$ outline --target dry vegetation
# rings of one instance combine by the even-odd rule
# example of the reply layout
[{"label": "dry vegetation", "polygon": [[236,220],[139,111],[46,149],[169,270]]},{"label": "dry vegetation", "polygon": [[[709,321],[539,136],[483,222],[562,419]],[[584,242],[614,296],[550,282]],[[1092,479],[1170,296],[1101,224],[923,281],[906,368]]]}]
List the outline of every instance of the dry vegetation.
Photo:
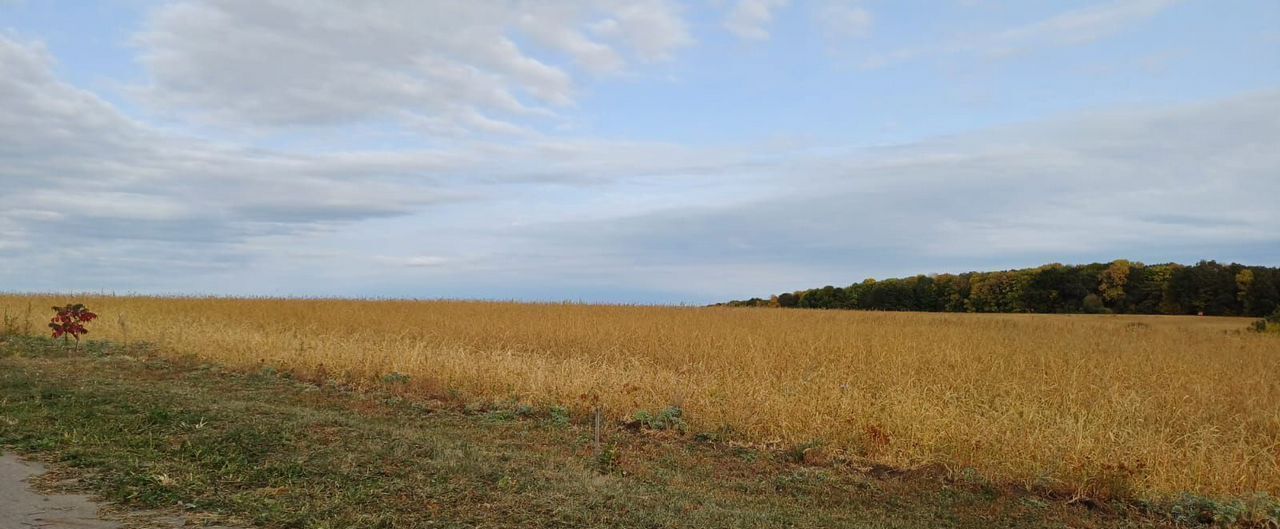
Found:
[{"label": "dry vegetation", "polygon": [[0,307],[38,332],[49,306],[74,301],[86,303],[103,317],[92,325],[92,339],[151,341],[170,354],[191,355],[245,369],[266,366],[299,374],[375,384],[391,372],[408,376],[409,389],[423,393],[568,406],[581,411],[596,397],[613,418],[679,405],[691,429],[784,448],[817,444],[857,462],[901,468],[935,467],[960,475],[1068,495],[1160,498],[1188,492],[1217,498],[1280,492],[1280,339],[1246,331],[1247,319],[1176,317],[929,314],[517,304],[513,303],[161,298],[80,296],[0,296]]}]

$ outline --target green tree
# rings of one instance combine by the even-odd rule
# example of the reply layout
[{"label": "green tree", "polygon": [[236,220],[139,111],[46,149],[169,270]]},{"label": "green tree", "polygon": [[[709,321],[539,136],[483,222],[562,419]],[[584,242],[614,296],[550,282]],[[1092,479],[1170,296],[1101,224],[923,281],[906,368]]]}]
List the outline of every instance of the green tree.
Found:
[{"label": "green tree", "polygon": [[1082,312],[1102,312],[1265,316],[1280,308],[1280,268],[1254,267],[1205,260],[1189,267],[1174,263],[1150,265],[1123,260],[1079,265],[1048,264],[1037,268],[991,272],[973,272],[876,280],[870,279],[844,287],[831,286],[776,295],[767,300],[756,298],[725,303],[732,306],[757,306],[906,311],[1077,313]]},{"label": "green tree", "polygon": [[785,308],[796,307],[798,300],[796,295],[791,293],[784,293],[777,296],[778,306]]},{"label": "green tree", "polygon": [[1252,270],[1246,268],[1238,273],[1235,278],[1237,289],[1237,298],[1241,304],[1242,314],[1252,314],[1252,301],[1250,293],[1255,282],[1255,275]]},{"label": "green tree", "polygon": [[1110,311],[1104,304],[1102,299],[1098,294],[1090,293],[1082,299],[1082,307],[1085,313],[1096,314],[1109,313]]}]

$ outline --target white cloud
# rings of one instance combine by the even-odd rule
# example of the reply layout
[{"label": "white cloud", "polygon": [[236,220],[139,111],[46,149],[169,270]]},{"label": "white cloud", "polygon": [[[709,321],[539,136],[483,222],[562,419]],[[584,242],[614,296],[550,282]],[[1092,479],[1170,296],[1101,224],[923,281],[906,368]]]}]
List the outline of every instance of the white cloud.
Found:
[{"label": "white cloud", "polygon": [[1065,11],[1044,19],[991,33],[956,37],[934,46],[903,48],[870,56],[863,63],[863,68],[878,68],[927,56],[950,55],[970,55],[996,59],[1029,52],[1039,49],[1082,45],[1108,38],[1127,30],[1175,5],[1180,0],[1113,0],[1108,2]]},{"label": "white cloud", "polygon": [[620,1],[607,16],[589,25],[590,31],[600,37],[624,43],[633,50],[636,56],[643,61],[656,61],[669,59],[676,50],[694,44],[694,39],[681,15],[682,10],[679,5],[662,0]]},{"label": "white cloud", "polygon": [[776,10],[786,7],[791,2],[788,0],[739,0],[730,12],[724,23],[725,28],[740,38],[752,40],[766,40],[771,36],[767,27],[772,21]]},{"label": "white cloud", "polygon": [[567,53],[579,64],[589,71],[598,74],[611,73],[621,70],[625,65],[625,60],[619,52],[611,47],[588,37],[580,29],[569,27],[558,27],[546,24],[534,14],[524,14],[519,21],[519,28],[540,44]]},{"label": "white cloud", "polygon": [[226,246],[262,234],[307,230],[324,223],[395,215],[443,201],[461,199],[456,192],[425,185],[403,186],[403,174],[449,164],[448,157],[421,154],[413,165],[393,170],[339,155],[295,155],[224,145],[166,134],[125,117],[105,102],[53,77],[52,60],[39,44],[18,42],[0,34],[0,126],[0,226],[8,227],[0,237],[10,248],[23,239],[59,241],[37,257],[52,258],[75,247],[80,254],[102,251],[115,255],[126,247],[114,243],[124,239],[158,260],[172,259],[173,254],[188,254],[201,243]]},{"label": "white cloud", "polygon": [[[425,149],[307,153],[245,147],[175,134],[130,119],[104,101],[53,76],[53,58],[38,44],[0,36],[0,138],[0,271],[0,280],[21,281],[36,288],[55,288],[57,278],[67,263],[94,263],[96,278],[104,284],[148,284],[159,270],[179,270],[191,275],[241,267],[325,238],[353,224],[429,213],[438,208],[488,203],[546,187],[598,186],[634,178],[655,179],[698,174],[731,164],[741,153],[682,149],[672,145],[572,140],[460,144],[447,150]],[[33,241],[58,241],[34,252]],[[428,262],[418,259],[408,263],[421,267]]]},{"label": "white cloud", "polygon": [[448,263],[449,259],[438,256],[414,256],[406,259],[404,261],[405,266],[422,268],[429,267],[438,267]]},{"label": "white cloud", "polygon": [[[338,2],[302,2],[294,0],[182,0],[157,8],[136,40],[151,83],[141,90],[141,100],[173,113],[218,124],[272,127],[311,126],[409,119],[423,132],[448,135],[474,131],[508,133],[522,128],[521,122],[575,103],[579,82],[574,69],[558,64],[562,58],[595,75],[616,72],[626,67],[628,54],[642,61],[662,60],[692,41],[678,6],[665,0],[650,0],[640,3],[617,0],[563,0],[514,5],[490,1],[432,3],[409,0],[383,0],[373,5]],[[515,43],[525,38],[537,44],[542,53]]]},{"label": "white cloud", "polygon": [[870,35],[874,22],[874,17],[870,11],[856,4],[846,1],[828,1],[822,3],[815,14],[819,22],[828,35],[839,38],[865,38]]},{"label": "white cloud", "polygon": [[1128,29],[1136,23],[1149,18],[1176,4],[1178,0],[1123,0],[1067,11],[1046,19],[1003,31],[990,36],[988,41],[974,45],[986,53],[1000,55],[1014,53],[1023,48],[1046,46],[1065,46],[1085,44],[1109,37]]}]

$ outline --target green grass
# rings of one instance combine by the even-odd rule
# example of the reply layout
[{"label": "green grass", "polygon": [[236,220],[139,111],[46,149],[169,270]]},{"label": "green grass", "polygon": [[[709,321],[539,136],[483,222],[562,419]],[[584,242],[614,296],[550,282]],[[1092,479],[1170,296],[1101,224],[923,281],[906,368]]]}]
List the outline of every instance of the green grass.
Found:
[{"label": "green grass", "polygon": [[949,483],[928,474],[861,473],[853,469],[803,464],[806,459],[701,441],[669,429],[663,431],[614,429],[605,432],[605,453],[596,455],[586,417],[569,417],[564,409],[499,408],[408,398],[399,380],[385,380],[382,390],[357,392],[330,383],[314,384],[266,372],[245,375],[191,362],[173,362],[95,342],[76,353],[44,339],[0,338],[0,446],[50,462],[82,476],[80,485],[120,504],[141,508],[181,509],[214,515],[226,522],[266,527],[347,528],[463,527],[880,528],[960,528],[1165,527],[1175,522],[1122,505],[1091,508],[970,483]]}]

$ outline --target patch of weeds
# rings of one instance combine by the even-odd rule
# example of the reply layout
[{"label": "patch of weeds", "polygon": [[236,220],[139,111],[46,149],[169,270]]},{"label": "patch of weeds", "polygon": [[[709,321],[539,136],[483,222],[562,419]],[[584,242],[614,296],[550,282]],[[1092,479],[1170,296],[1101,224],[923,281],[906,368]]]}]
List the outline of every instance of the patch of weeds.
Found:
[{"label": "patch of weeds", "polygon": [[1265,493],[1260,493],[1250,498],[1229,500],[1218,500],[1190,494],[1184,494],[1167,507],[1168,516],[1174,521],[1180,524],[1203,524],[1218,527],[1280,527],[1280,499],[1273,498]]},{"label": "patch of weeds", "polygon": [[517,419],[517,414],[514,410],[508,409],[499,409],[493,410],[485,414],[486,421],[493,422],[510,422]]},{"label": "patch of weeds", "polygon": [[386,374],[382,378],[382,383],[390,385],[404,385],[408,383],[411,378],[409,375],[396,372]]},{"label": "patch of weeds", "polygon": [[659,431],[666,430],[670,430],[682,433],[686,432],[687,426],[683,419],[683,410],[677,406],[670,406],[655,414],[644,411],[637,412],[632,418],[627,425],[638,428]]},{"label": "patch of weeds", "polygon": [[815,439],[803,443],[797,444],[783,451],[783,458],[788,462],[798,464],[802,464],[806,462],[806,456],[812,451],[821,449],[823,445],[822,441]]},{"label": "patch of weeds", "polygon": [[520,481],[510,475],[503,475],[496,484],[498,489],[506,491],[516,491],[520,489]]},{"label": "patch of weeds", "polygon": [[716,443],[725,442],[736,437],[736,432],[731,426],[723,425],[711,431],[699,432],[695,437],[696,441],[704,443]]},{"label": "patch of weeds", "polygon": [[1049,507],[1049,503],[1042,499],[1030,496],[1020,498],[1020,503],[1024,506],[1031,509],[1040,510],[1046,509]]},{"label": "patch of weeds", "polygon": [[568,409],[562,406],[551,406],[548,411],[550,420],[553,425],[560,428],[567,428],[571,423],[571,415]]},{"label": "patch of weeds", "polygon": [[621,461],[621,453],[617,446],[613,445],[603,446],[595,456],[595,464],[598,471],[605,474],[611,473],[617,469]]},{"label": "patch of weeds", "polygon": [[529,418],[534,416],[536,411],[534,407],[521,402],[518,397],[513,396],[494,406],[496,410],[490,412],[490,414],[499,413],[510,416],[509,420]]},{"label": "patch of weeds", "polygon": [[[19,335],[17,336],[7,336],[0,340],[0,356],[17,355],[35,358],[64,358],[74,355],[76,351],[61,341],[51,339],[46,336],[33,336]],[[8,354],[4,354],[7,350]]]},{"label": "patch of weeds", "polygon": [[1170,516],[1178,523],[1194,523],[1218,525],[1226,527],[1234,524],[1245,511],[1242,502],[1222,502],[1194,495],[1184,495],[1169,508]]},{"label": "patch of weeds", "polygon": [[753,463],[759,460],[760,455],[759,451],[744,447],[734,447],[732,450],[732,454],[744,462]]},{"label": "patch of weeds", "polygon": [[956,474],[955,478],[958,483],[973,486],[985,487],[990,486],[990,481],[976,469],[971,467],[965,467]]},{"label": "patch of weeds", "polygon": [[781,474],[774,478],[773,483],[774,490],[779,493],[797,496],[817,494],[825,491],[828,487],[830,479],[826,472],[812,469],[802,468],[790,473]]},{"label": "patch of weeds", "polygon": [[999,492],[994,483],[986,476],[976,469],[971,467],[965,467],[952,475],[952,480],[961,487],[966,488],[976,493],[992,498]]},{"label": "patch of weeds", "polygon": [[27,334],[30,325],[16,314],[11,315],[7,309],[3,313],[2,319],[0,319],[0,338],[4,338],[16,336],[23,336]]},{"label": "patch of weeds", "polygon": [[83,349],[86,354],[92,357],[101,358],[108,356],[112,353],[112,347],[109,342],[101,341],[86,341],[83,346]]}]

